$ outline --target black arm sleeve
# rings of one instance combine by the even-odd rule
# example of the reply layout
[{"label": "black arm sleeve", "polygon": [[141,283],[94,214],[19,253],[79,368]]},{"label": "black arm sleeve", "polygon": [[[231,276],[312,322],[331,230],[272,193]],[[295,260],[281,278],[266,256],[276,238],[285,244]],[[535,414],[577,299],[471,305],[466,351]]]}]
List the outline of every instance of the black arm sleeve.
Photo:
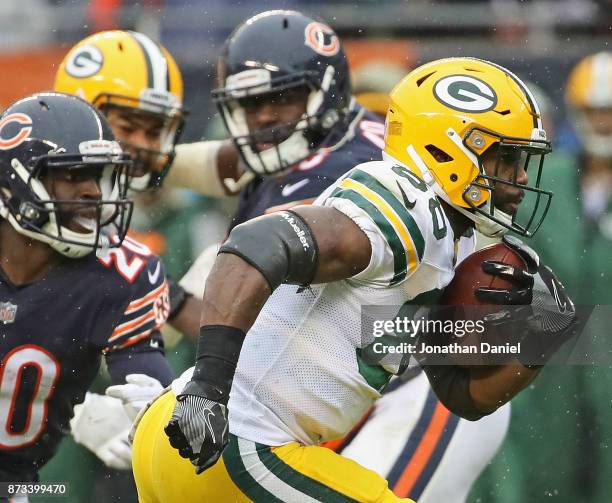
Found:
[{"label": "black arm sleeve", "polygon": [[163,344],[160,339],[158,347],[151,347],[151,339],[146,339],[121,351],[115,351],[107,353],[105,358],[110,376],[113,384],[125,384],[125,375],[137,373],[145,374],[158,380],[165,388],[174,378],[174,374],[167,361],[164,355],[163,348]]},{"label": "black arm sleeve", "polygon": [[472,399],[469,389],[470,377],[470,373],[469,369],[451,365],[447,366],[439,365],[422,365],[423,368],[438,398],[447,409],[454,414],[462,418],[472,421],[476,421],[488,414],[478,409]]},{"label": "black arm sleeve", "polygon": [[226,241],[220,248],[219,253],[229,253],[239,256],[262,274],[273,292],[281,283],[295,284],[303,286],[309,285],[316,273],[318,257],[318,249],[316,241],[306,221],[298,213],[288,210],[254,218],[234,228]]}]

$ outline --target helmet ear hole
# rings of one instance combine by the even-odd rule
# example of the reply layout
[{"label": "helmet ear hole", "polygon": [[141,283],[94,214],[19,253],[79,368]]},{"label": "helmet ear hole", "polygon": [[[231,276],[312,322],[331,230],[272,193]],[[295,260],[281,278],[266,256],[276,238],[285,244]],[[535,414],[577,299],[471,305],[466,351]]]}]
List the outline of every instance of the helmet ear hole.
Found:
[{"label": "helmet ear hole", "polygon": [[436,161],[440,163],[452,162],[454,158],[442,150],[438,147],[432,144],[429,144],[424,147]]}]

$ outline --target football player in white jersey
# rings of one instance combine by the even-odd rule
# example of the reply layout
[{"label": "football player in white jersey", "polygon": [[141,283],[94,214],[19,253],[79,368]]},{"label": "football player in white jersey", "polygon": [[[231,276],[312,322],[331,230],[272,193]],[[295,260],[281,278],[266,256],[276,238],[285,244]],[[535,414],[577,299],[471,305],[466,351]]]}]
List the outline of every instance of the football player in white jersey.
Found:
[{"label": "football player in white jersey", "polygon": [[[321,195],[313,206],[261,216],[235,228],[221,250],[206,285],[196,366],[151,405],[138,422],[134,440],[134,471],[141,501],[373,501],[401,501],[378,474],[318,444],[344,435],[375,401],[398,365],[366,363],[361,351],[374,341],[361,335],[361,305],[396,305],[432,302],[451,281],[456,263],[473,249],[473,227],[489,235],[501,235],[509,229],[528,236],[542,223],[550,193],[538,188],[544,157],[550,150],[534,98],[521,81],[504,68],[471,57],[435,61],[412,72],[393,90],[386,125],[385,160],[357,165]],[[568,327],[574,318],[573,305],[553,273],[520,240],[506,240],[527,261],[527,271],[491,261],[483,264],[484,271],[510,280],[516,286],[505,289],[477,289],[476,296],[494,304],[530,304],[536,294],[556,322],[553,327],[533,324],[522,340],[526,346],[535,346],[544,358],[535,365],[520,358],[494,367],[422,365],[443,406],[461,417],[474,420],[492,413],[536,378],[543,363],[567,339]],[[194,464],[199,476],[177,454]],[[534,205],[523,212],[523,199]]]},{"label": "football player in white jersey", "polygon": [[[341,43],[330,27],[298,12],[288,11],[269,11],[257,15],[238,26],[225,45],[218,64],[220,88],[213,94],[247,170],[242,180],[255,173],[255,177],[241,189],[239,206],[230,228],[256,216],[312,201],[354,165],[382,158],[384,126],[370,107],[362,108],[353,103],[347,62]],[[384,395],[347,436],[324,445],[363,464],[389,480],[389,486],[398,496],[415,498],[425,503],[460,503],[465,501],[471,486],[490,461],[501,444],[507,430],[510,414],[510,404],[477,422],[463,420],[442,407],[424,374],[417,369],[411,376],[394,382],[386,389]],[[217,172],[232,176],[227,162],[222,162],[223,142],[201,142],[177,147],[177,155],[167,182],[199,180],[207,191],[217,186],[224,177],[214,176]],[[202,253],[180,284],[197,298],[202,298],[204,282],[218,251],[217,244]],[[287,91],[299,89],[305,82],[312,90],[309,100],[293,100]],[[295,128],[296,133],[285,139],[284,133],[276,136],[271,132],[289,131],[287,124],[297,124],[308,115],[314,116]],[[268,138],[266,154],[258,158],[256,144],[264,137]],[[419,463],[418,475],[410,485],[405,483],[405,472],[414,472],[414,463]],[[337,117],[323,129],[317,117]],[[220,149],[216,163],[206,152],[216,147]],[[385,93],[384,109],[380,112],[384,121],[389,97]],[[433,445],[424,456],[421,445]],[[335,78],[325,83],[331,67]],[[310,138],[306,152],[303,137]],[[313,35],[319,44],[310,43]],[[200,330],[198,322],[192,332]],[[310,155],[306,160],[298,162],[305,155]]]},{"label": "football player in white jersey", "polygon": [[[342,438],[322,444],[372,470],[387,479],[389,486],[397,496],[410,497],[422,503],[460,503],[465,502],[473,485],[497,453],[505,438],[510,423],[511,411],[510,403],[505,404],[493,413],[475,421],[465,420],[450,412],[441,405],[426,376],[419,367],[415,367],[398,378],[393,379],[385,389],[383,395],[357,424]],[[369,92],[356,96],[357,100],[369,110],[385,117],[389,102],[389,94]],[[464,240],[468,247],[468,251],[472,249],[471,240]],[[477,237],[477,247],[483,246]],[[500,238],[488,238],[494,243]]]}]

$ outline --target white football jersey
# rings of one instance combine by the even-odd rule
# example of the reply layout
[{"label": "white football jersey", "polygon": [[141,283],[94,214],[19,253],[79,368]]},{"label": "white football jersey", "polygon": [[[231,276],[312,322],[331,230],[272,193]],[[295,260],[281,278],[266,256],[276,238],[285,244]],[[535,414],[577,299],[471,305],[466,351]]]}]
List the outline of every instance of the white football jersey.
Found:
[{"label": "white football jersey", "polygon": [[456,263],[474,250],[474,236],[457,239],[435,194],[423,181],[402,165],[389,161],[378,161],[358,165],[324,192],[313,204],[336,208],[357,223],[370,239],[372,252],[369,265],[360,273],[347,280],[313,286],[300,292],[295,285],[281,285],[271,296],[245,339],[234,379],[229,402],[229,430],[239,437],[270,446],[296,441],[309,445],[341,437],[356,423],[380,395],[379,389],[389,376],[389,367],[367,364],[360,356],[360,350],[374,341],[374,335],[363,337],[361,327],[361,307],[369,305],[401,305],[410,301],[425,304],[451,282]]}]

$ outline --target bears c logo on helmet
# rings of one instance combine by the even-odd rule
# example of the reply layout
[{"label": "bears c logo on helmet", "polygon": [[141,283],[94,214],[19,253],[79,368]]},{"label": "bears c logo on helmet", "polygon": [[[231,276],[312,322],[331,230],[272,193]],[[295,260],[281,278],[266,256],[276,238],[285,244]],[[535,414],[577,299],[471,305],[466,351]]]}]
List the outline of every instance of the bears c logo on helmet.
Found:
[{"label": "bears c logo on helmet", "polygon": [[481,80],[471,76],[465,75],[450,75],[439,80],[434,86],[434,96],[443,104],[453,109],[466,112],[476,113],[485,112],[494,108],[497,103],[497,96],[495,92],[488,84]]},{"label": "bears c logo on helmet", "polygon": [[[0,121],[0,150],[5,150],[13,148],[17,146],[27,139],[32,130],[32,119],[27,115],[23,113],[14,113],[7,116]],[[2,130],[11,123],[16,123],[22,126],[14,132],[13,136],[9,138],[4,138],[2,134]]]},{"label": "bears c logo on helmet", "polygon": [[95,45],[84,45],[76,50],[68,59],[65,67],[68,74],[76,78],[87,78],[97,73],[102,67],[104,58],[102,53]]},{"label": "bears c logo on helmet", "polygon": [[317,22],[312,22],[305,27],[305,45],[309,46],[316,52],[325,56],[332,56],[338,53],[340,49],[340,42],[334,31],[328,26],[323,23]]}]

